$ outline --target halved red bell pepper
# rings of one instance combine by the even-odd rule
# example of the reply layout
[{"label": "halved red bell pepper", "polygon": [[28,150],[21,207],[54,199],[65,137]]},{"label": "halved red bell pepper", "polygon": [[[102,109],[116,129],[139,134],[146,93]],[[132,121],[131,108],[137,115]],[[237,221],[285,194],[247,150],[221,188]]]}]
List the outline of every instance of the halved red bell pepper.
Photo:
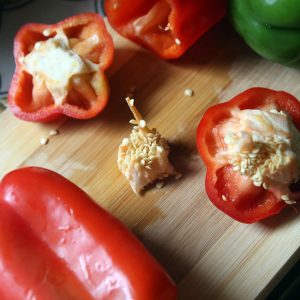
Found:
[{"label": "halved red bell pepper", "polygon": [[170,59],[179,57],[202,35],[220,20],[225,15],[226,1],[222,0],[134,0],[130,1],[124,0],[106,0],[104,5],[106,14],[111,25],[115,29],[122,35],[139,44],[153,50],[156,54],[165,59]]},{"label": "halved red bell pepper", "polygon": [[142,300],[176,300],[176,287],[170,278],[158,263],[128,229],[115,218],[92,201],[89,196],[72,183],[56,173],[46,169],[34,167],[27,167],[13,171],[5,176],[1,182],[0,189],[0,295],[2,300],[22,300],[26,299],[47,300],[86,300],[90,299],[113,300],[127,300],[131,299]]},{"label": "halved red bell pepper", "polygon": [[[282,91],[276,91],[264,88],[252,88],[240,94],[235,97],[230,101],[213,106],[208,109],[201,120],[197,130],[197,148],[207,168],[205,184],[207,194],[212,203],[222,211],[234,219],[244,223],[252,223],[273,215],[279,213],[287,204],[273,191],[266,189],[261,186],[255,186],[250,178],[242,175],[238,172],[234,171],[233,166],[229,161],[228,164],[220,164],[217,159],[217,155],[226,148],[224,141],[224,133],[218,127],[223,124],[232,117],[232,112],[249,109],[263,109],[269,106],[286,113],[290,116],[295,127],[300,131],[300,103],[294,96]],[[299,182],[288,187],[294,200],[300,201]]]},{"label": "halved red bell pepper", "polygon": [[85,13],[68,18],[54,25],[50,25],[30,23],[23,26],[16,35],[14,43],[14,53],[16,68],[9,91],[8,100],[10,109],[18,118],[28,121],[50,121],[62,115],[66,115],[73,118],[86,119],[94,117],[103,110],[107,102],[109,94],[109,87],[104,72],[112,63],[113,55],[113,44],[111,36],[107,31],[102,18],[96,13]]}]

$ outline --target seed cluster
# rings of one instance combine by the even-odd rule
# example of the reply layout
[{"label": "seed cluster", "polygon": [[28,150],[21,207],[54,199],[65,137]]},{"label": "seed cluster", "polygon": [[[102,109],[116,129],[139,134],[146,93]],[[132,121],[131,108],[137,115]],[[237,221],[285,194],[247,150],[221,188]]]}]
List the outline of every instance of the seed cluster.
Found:
[{"label": "seed cluster", "polygon": [[169,148],[165,139],[161,137],[161,136],[155,128],[151,129],[147,132],[142,131],[140,126],[134,126],[129,138],[124,138],[120,146],[119,151],[118,164],[121,171],[123,173],[127,171],[133,161],[141,165],[146,169],[151,170],[153,165],[153,162],[160,157],[163,151],[169,152]]},{"label": "seed cluster", "polygon": [[[291,142],[289,139],[276,135],[272,136],[260,136],[260,142],[254,142],[252,150],[246,151],[239,153],[231,153],[231,158],[229,162],[233,165],[233,170],[251,178],[254,185],[259,187],[261,186],[266,189],[269,189],[266,178],[276,174],[283,168],[290,165],[292,159],[293,159],[290,153],[290,146]],[[280,198],[288,204],[294,204],[295,201],[291,199],[288,194],[284,194]]]}]

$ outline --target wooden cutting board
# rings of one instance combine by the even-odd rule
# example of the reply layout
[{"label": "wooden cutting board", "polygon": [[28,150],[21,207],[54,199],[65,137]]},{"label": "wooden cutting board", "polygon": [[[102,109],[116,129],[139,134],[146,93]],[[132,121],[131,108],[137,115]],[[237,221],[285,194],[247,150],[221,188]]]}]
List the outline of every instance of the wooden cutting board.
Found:
[{"label": "wooden cutting board", "polygon": [[[222,22],[197,42],[182,58],[166,63],[122,38],[111,30],[116,47],[114,64],[108,73],[111,85],[111,97],[108,107],[99,117],[88,121],[65,119],[49,124],[33,124],[18,120],[7,110],[0,115],[0,133],[1,177],[14,168],[31,165],[45,167],[60,173],[81,187],[100,204],[124,222],[141,240],[166,269],[178,284],[180,299],[261,299],[265,297],[299,257],[300,233],[300,216],[292,209],[288,208],[280,215],[252,225],[240,224],[217,210],[207,198],[204,187],[205,168],[196,150],[195,143],[196,128],[203,113],[209,106],[228,99],[250,87],[261,86],[290,92],[300,99],[300,72],[266,61],[254,54],[233,31],[226,22]],[[116,162],[118,144],[130,133],[131,127],[128,122],[132,117],[124,99],[131,85],[136,87],[136,105],[150,126],[156,127],[168,140],[172,149],[171,158],[177,170],[184,175],[181,180],[169,180],[163,189],[150,189],[141,197],[132,192],[128,183],[119,171]],[[48,136],[50,129],[59,129],[59,135],[51,137],[47,145],[40,145],[40,138]],[[192,88],[195,93],[193,97],[184,96],[185,88]]]}]

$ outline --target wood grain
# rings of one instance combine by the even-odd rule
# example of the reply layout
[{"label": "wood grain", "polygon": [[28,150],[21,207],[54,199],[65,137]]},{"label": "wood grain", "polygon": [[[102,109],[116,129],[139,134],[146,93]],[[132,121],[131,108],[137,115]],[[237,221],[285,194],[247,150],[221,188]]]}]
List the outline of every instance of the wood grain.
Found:
[{"label": "wood grain", "polygon": [[[226,100],[250,87],[261,86],[285,90],[300,98],[299,72],[261,59],[249,50],[225,22],[222,22],[202,38],[180,59],[169,62],[163,61],[118,36],[111,30],[116,46],[115,61],[109,72],[111,87],[111,97],[108,107],[99,117],[88,121],[65,119],[45,125],[22,122],[13,117],[8,110],[0,115],[0,129],[1,177],[9,171],[20,166],[31,165],[46,167],[60,173],[74,182],[86,191],[101,205],[110,211],[132,229],[167,270],[178,284],[181,299],[263,299],[299,257],[300,233],[300,217],[291,209],[286,209],[281,215],[253,225],[247,225],[236,222],[217,210],[207,198],[204,187],[205,168],[195,149],[195,132],[201,116],[210,105]],[[123,137],[128,136],[131,130],[128,120],[132,117],[124,99],[131,85],[136,87],[135,99],[137,107],[150,125],[157,128],[168,140],[172,149],[171,158],[177,170],[185,175],[180,181],[170,179],[162,189],[150,189],[142,196],[136,196],[118,170],[116,160],[118,146]],[[47,146],[39,145],[40,137],[47,136],[50,129],[58,129],[60,134],[51,138]],[[195,93],[193,97],[183,96],[185,88],[192,88]]]}]

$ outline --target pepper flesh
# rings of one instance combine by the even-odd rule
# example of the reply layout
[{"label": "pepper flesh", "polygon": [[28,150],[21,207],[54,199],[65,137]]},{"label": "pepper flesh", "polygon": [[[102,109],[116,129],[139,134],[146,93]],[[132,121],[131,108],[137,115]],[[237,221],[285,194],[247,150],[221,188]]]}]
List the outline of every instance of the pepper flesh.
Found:
[{"label": "pepper flesh", "polygon": [[176,289],[174,284],[165,272],[156,261],[145,249],[141,243],[114,217],[94,203],[83,191],[63,177],[49,170],[33,167],[28,167],[13,171],[5,176],[1,182],[0,191],[0,289],[1,299],[35,299],[49,300],[54,299],[61,300],[94,299],[129,300],[176,299]]},{"label": "pepper flesh", "polygon": [[[113,54],[113,44],[112,39],[105,27],[103,20],[99,15],[92,13],[87,13],[71,17],[53,25],[38,24],[32,23],[24,25],[17,33],[14,43],[14,52],[16,68],[9,91],[8,98],[9,107],[18,118],[28,121],[36,121],[41,122],[54,120],[63,114],[73,118],[86,119],[94,117],[103,110],[107,102],[109,94],[109,87],[104,72],[112,64]],[[63,66],[66,62],[65,56],[61,56],[61,61],[55,56],[47,56],[46,50],[37,55],[40,48],[44,49],[51,47],[55,49],[60,49],[60,53],[71,53],[79,59],[84,66],[94,66],[88,73],[86,69],[83,74],[71,73],[72,77],[62,81],[59,77],[52,76],[58,84],[65,80],[67,85],[67,92],[63,99],[57,99],[52,87],[43,77],[46,68],[54,74],[63,70]],[[33,67],[38,70],[38,75],[33,72]],[[71,59],[69,68],[72,63]]]},{"label": "pepper flesh", "polygon": [[295,67],[300,67],[300,2],[297,0],[276,0],[272,1],[262,0],[230,0],[229,5],[229,12],[231,20],[235,28],[244,39],[249,46],[260,55],[270,60]]},{"label": "pepper flesh", "polygon": [[170,59],[179,57],[202,35],[218,22],[225,14],[226,1],[220,0],[136,0],[129,1],[122,0],[105,0],[105,11],[111,25],[122,35],[141,45],[153,50],[156,54],[165,59]]},{"label": "pepper flesh", "polygon": [[[286,202],[280,199],[279,194],[275,187],[272,191],[260,186],[255,186],[250,177],[244,176],[235,171],[233,165],[229,163],[225,165],[218,162],[217,157],[219,152],[223,151],[224,138],[218,130],[218,127],[230,119],[235,111],[251,109],[264,109],[268,107],[275,108],[288,114],[298,131],[300,131],[300,104],[296,98],[285,92],[272,90],[264,88],[253,88],[243,92],[227,102],[216,105],[208,109],[205,113],[199,124],[197,131],[197,148],[207,168],[205,184],[207,194],[212,203],[222,211],[234,219],[244,223],[253,223],[281,212],[283,208],[287,206]],[[288,188],[294,200],[298,202],[300,198],[299,187],[299,181]]]}]

